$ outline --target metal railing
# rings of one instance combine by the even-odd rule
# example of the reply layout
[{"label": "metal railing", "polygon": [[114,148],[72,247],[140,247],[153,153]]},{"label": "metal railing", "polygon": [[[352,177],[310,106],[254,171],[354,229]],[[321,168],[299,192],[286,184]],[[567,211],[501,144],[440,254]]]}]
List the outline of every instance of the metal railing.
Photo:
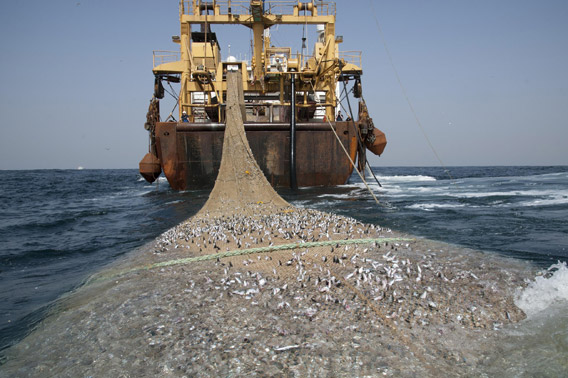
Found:
[{"label": "metal railing", "polygon": [[346,63],[350,63],[355,65],[359,67],[362,67],[362,52],[360,51],[339,51],[339,58],[345,60]]},{"label": "metal railing", "polygon": [[[198,5],[212,4],[214,8],[218,6],[221,14],[248,15],[250,14],[250,0],[211,0],[209,1],[197,1]],[[298,1],[284,0],[275,0],[273,1],[266,1],[264,4],[264,11],[266,14],[287,15],[292,15],[294,6],[298,5]],[[314,1],[314,4],[317,8],[318,15],[336,15],[336,6],[335,2],[325,1]],[[193,0],[182,0],[180,3],[180,14],[193,15]]]},{"label": "metal railing", "polygon": [[153,66],[154,68],[159,65],[166,63],[174,62],[180,60],[180,52],[178,51],[155,50],[154,52],[153,50]]},{"label": "metal railing", "polygon": [[[153,67],[166,63],[174,62],[180,60],[180,51],[155,50],[153,53]],[[362,51],[339,51],[339,58],[344,60],[346,63],[350,63],[362,68]],[[298,53],[296,54],[285,54],[291,59],[297,59],[300,65],[304,65],[306,61],[313,57],[312,55],[303,55]],[[301,69],[304,67],[300,67],[300,71]]]}]

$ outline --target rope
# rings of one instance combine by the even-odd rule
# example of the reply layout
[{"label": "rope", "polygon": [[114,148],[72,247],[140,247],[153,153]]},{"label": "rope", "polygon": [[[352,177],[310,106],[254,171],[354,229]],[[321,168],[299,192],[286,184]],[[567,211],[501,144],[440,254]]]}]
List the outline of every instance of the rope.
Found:
[{"label": "rope", "polygon": [[173,113],[178,105],[179,101],[179,97],[177,101],[176,101],[174,106],[166,119],[166,123],[170,118],[173,119],[175,122],[176,120],[174,116],[173,118]]},{"label": "rope", "polygon": [[388,57],[398,83],[413,116],[428,144],[438,161],[448,176],[453,182],[453,178],[443,162],[439,156],[436,150],[430,140],[408,96],[405,88],[403,85],[391,55],[390,51],[388,47],[383,33],[378,20],[373,4],[372,0],[369,0],[374,19],[385,50]]},{"label": "rope", "polygon": [[328,125],[329,123],[331,129],[335,135],[340,145],[344,151],[350,162],[353,167],[358,174],[362,181],[373,198],[377,204],[381,204],[380,203],[371,189],[367,183],[365,179],[359,170],[358,170],[346,149],[342,143],[340,139],[332,125],[330,121],[328,119]]},{"label": "rope", "polygon": [[[358,144],[359,148],[363,149],[363,146],[361,141],[362,137],[361,135],[361,131],[355,126],[354,117],[350,103],[349,96],[349,92],[347,92],[347,85],[345,80],[343,80],[344,91],[348,93],[346,93],[346,98],[348,106],[349,115],[351,119],[351,123],[354,129],[358,136]],[[341,70],[340,75],[340,77],[343,77],[343,74]],[[340,101],[340,105],[341,107],[341,103]]]},{"label": "rope", "polygon": [[279,251],[296,249],[301,248],[310,248],[334,245],[368,244],[377,243],[412,241],[416,240],[411,238],[367,238],[365,239],[333,240],[313,242],[301,242],[253,248],[241,250],[235,250],[186,258],[171,260],[167,261],[134,268],[120,272],[112,276],[89,279],[86,284],[101,280],[108,279],[130,273],[146,270],[177,265],[185,265],[191,263],[245,255],[261,253],[269,253]]},{"label": "rope", "polygon": [[380,187],[382,187],[381,183],[379,181],[373,171],[368,160],[366,160],[366,163],[367,167],[371,173],[373,177],[379,186]]},{"label": "rope", "polygon": [[[337,140],[339,144],[345,153],[351,164],[359,176],[369,192],[377,204],[381,204],[380,203],[371,189],[368,185],[365,179],[359,171],[355,165],[349,154],[339,137],[333,126],[329,120],[327,120],[327,121]],[[315,95],[316,91],[314,87],[310,80],[310,83]],[[316,102],[317,102],[319,106],[319,100],[318,96],[313,96],[316,98]]]},{"label": "rope", "polygon": [[171,96],[177,101],[179,101],[179,99],[175,94],[176,92],[169,81],[167,81],[167,83],[169,86],[172,92],[171,92],[164,88],[165,92],[169,94]]},{"label": "rope", "polygon": [[[345,98],[346,96],[350,116],[353,127],[359,136],[358,141],[359,148],[361,149],[365,148],[362,145],[361,138],[362,140],[360,131],[355,125],[354,117],[350,103],[349,96],[349,92],[353,91],[352,90],[348,92],[347,92]],[[365,165],[367,166],[373,177],[379,186],[380,187],[382,187],[381,183],[380,183],[372,170],[372,169],[369,162],[365,156]],[[343,80],[344,87],[344,91],[347,91],[347,88],[345,80]],[[342,106],[341,101],[340,102],[340,106]],[[342,72],[339,74],[342,75]]]}]

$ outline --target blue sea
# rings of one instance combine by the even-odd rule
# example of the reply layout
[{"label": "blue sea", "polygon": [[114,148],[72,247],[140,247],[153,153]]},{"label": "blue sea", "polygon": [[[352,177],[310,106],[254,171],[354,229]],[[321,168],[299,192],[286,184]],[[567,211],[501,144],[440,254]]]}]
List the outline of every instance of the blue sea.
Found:
[{"label": "blue sea", "polygon": [[[207,199],[208,191],[173,192],[163,177],[151,185],[144,181],[135,169],[122,170],[48,170],[2,171],[3,179],[0,184],[0,351],[18,341],[44,317],[50,305],[60,296],[81,284],[89,275],[128,252],[152,240],[161,233],[196,213]],[[529,261],[542,268],[568,259],[568,166],[524,167],[452,167],[447,169],[427,167],[373,167],[381,186],[368,174],[367,181],[379,200],[379,205],[375,202],[358,176],[353,175],[348,184],[333,188],[305,188],[298,191],[280,190],[280,194],[294,205],[337,213],[416,235]]]}]

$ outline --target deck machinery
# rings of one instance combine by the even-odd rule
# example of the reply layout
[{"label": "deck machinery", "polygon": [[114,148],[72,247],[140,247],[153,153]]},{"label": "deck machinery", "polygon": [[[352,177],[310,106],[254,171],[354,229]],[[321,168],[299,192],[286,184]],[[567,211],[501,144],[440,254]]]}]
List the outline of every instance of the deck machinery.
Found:
[{"label": "deck machinery", "polygon": [[[226,73],[232,70],[242,71],[245,113],[245,131],[253,154],[269,182],[276,187],[328,186],[345,184],[354,169],[352,162],[357,161],[358,169],[365,169],[367,149],[380,156],[386,145],[385,135],[374,126],[362,96],[361,75],[361,52],[337,50],[343,38],[335,33],[336,10],[334,2],[315,1],[309,2],[279,1],[209,1],[180,1],[180,35],[171,37],[179,46],[179,52],[154,51],[154,93],[149,107],[145,127],[150,133],[149,151],[140,163],[140,172],[145,179],[152,183],[163,171],[172,189],[181,190],[213,187],[220,164],[225,123]],[[232,56],[222,59],[220,45],[214,28],[220,24],[243,26],[252,30],[252,55],[250,60],[238,60]],[[306,27],[315,25],[317,37],[310,55],[306,49],[293,53],[290,47],[274,46],[269,29],[276,25],[295,25],[305,32],[300,35],[304,44]],[[175,93],[177,118],[171,114],[162,123],[160,119],[160,101],[164,96],[164,84],[179,83],[179,92]],[[347,107],[340,118],[340,97],[352,91],[352,97],[358,101],[357,113],[352,118]]]}]

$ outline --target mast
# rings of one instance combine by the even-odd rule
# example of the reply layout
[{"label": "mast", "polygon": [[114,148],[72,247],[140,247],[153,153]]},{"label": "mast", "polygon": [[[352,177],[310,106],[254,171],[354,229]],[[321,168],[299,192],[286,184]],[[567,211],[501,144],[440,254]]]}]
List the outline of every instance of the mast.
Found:
[{"label": "mast", "polygon": [[264,76],[263,36],[265,27],[263,19],[264,13],[264,1],[260,0],[251,0],[250,6],[253,24],[252,23],[254,54],[252,62],[254,75],[253,79],[254,81],[259,80]]},{"label": "mast", "polygon": [[[315,107],[313,99],[318,98],[318,107],[327,120],[334,120],[338,100],[336,90],[339,77],[348,71],[350,79],[361,75],[360,54],[348,59],[339,54],[337,47],[343,38],[335,35],[335,3],[323,1],[296,2],[287,0],[277,1],[251,0],[247,2],[184,0],[180,2],[180,36],[176,41],[180,46],[179,61],[156,65],[153,70],[156,76],[176,73],[180,75],[181,87],[179,99],[179,112],[186,111],[196,117],[222,122],[224,95],[227,89],[224,75],[229,68],[238,70],[242,72],[245,97],[255,94],[278,93],[289,89],[291,74],[296,73],[296,90],[304,95],[304,100],[296,104],[300,112],[306,112],[306,108]],[[253,54],[251,62],[225,62],[221,60],[220,48],[214,31],[209,28],[218,24],[241,25],[251,29]],[[290,47],[275,47],[271,45],[269,29],[276,25],[317,25],[322,32],[314,44],[313,53],[308,55],[293,51]],[[279,103],[283,106],[290,106],[287,96],[279,96]]]}]

